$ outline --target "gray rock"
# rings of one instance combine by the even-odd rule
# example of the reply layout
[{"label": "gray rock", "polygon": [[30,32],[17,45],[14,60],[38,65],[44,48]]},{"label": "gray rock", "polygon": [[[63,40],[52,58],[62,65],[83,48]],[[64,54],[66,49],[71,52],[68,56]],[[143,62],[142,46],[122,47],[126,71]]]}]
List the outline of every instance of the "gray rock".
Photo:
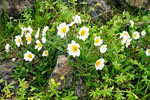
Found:
[{"label": "gray rock", "polygon": [[134,7],[141,8],[147,8],[148,2],[148,0],[125,0],[129,5]]},{"label": "gray rock", "polygon": [[89,8],[88,6],[89,10],[88,11],[92,18],[96,21],[101,22],[105,22],[111,18],[113,13],[113,10],[112,10],[110,5],[108,4],[107,4],[106,0],[88,0]]},{"label": "gray rock", "polygon": [[10,83],[10,82],[14,82],[15,81],[14,77],[12,77],[15,66],[13,65],[11,61],[3,61],[0,65],[0,78],[4,80],[5,80]]},{"label": "gray rock", "polygon": [[8,14],[8,15],[13,16],[15,16],[20,13],[20,12],[25,10],[29,8],[32,8],[34,3],[34,0],[2,0],[0,3],[0,15],[1,15],[3,10],[5,9]]},{"label": "gray rock", "polygon": [[76,85],[74,91],[75,97],[76,95],[79,99],[83,100],[87,100],[87,97],[88,93],[86,92],[84,92],[84,90],[86,87],[81,78],[80,80],[76,82]]},{"label": "gray rock", "polygon": [[[49,84],[52,78],[54,79],[56,83],[61,83],[61,84],[58,89],[59,90],[63,89],[64,88],[68,88],[72,86],[73,86],[73,81],[72,83],[73,78],[75,78],[73,74],[71,74],[71,71],[74,70],[73,68],[69,66],[69,61],[68,57],[67,57],[64,55],[59,55],[57,61],[56,65],[50,77],[49,82]],[[86,87],[84,83],[83,84],[82,79],[79,79],[79,81],[75,82],[75,87],[74,91],[75,97],[76,95],[79,99],[83,100],[86,100],[87,93],[84,92],[85,87]],[[61,80],[62,75],[63,76],[65,77],[65,83],[64,80]]]},{"label": "gray rock", "polygon": [[[54,79],[56,83],[61,83],[61,84],[58,89],[61,89],[71,86],[72,81],[73,77],[70,73],[72,69],[73,68],[69,66],[69,61],[68,57],[67,57],[64,55],[59,55],[57,61],[56,65],[50,77],[49,81],[49,83],[52,78]],[[65,77],[65,81],[60,78],[63,76]]]}]

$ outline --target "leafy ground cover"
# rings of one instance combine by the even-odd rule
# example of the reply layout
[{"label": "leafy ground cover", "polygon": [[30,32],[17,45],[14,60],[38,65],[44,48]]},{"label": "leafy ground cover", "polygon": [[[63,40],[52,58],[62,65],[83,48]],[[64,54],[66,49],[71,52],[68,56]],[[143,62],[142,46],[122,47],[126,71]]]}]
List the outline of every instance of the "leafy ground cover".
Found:
[{"label": "leafy ground cover", "polygon": [[[25,99],[32,100],[48,100],[52,99],[57,100],[67,100],[80,99],[74,96],[74,91],[75,83],[73,83],[72,87],[61,90],[56,90],[60,84],[56,83],[54,79],[51,80],[50,85],[47,91],[44,90],[47,89],[48,79],[52,71],[55,66],[58,55],[63,54],[67,55],[71,59],[69,63],[75,70],[73,73],[75,73],[75,79],[82,78],[82,79],[86,86],[85,90],[88,94],[87,99],[91,100],[106,100],[104,99],[113,100],[118,100],[127,99],[131,100],[138,99],[148,100],[149,96],[150,86],[150,80],[149,82],[150,74],[150,56],[150,49],[149,45],[150,41],[150,29],[149,20],[150,16],[148,12],[144,12],[140,10],[136,15],[132,14],[132,16],[129,11],[125,11],[121,14],[114,15],[112,19],[108,22],[104,24],[100,24],[94,23],[92,18],[85,12],[77,11],[75,2],[71,2],[72,6],[71,7],[66,5],[62,2],[57,1],[53,2],[49,1],[43,2],[38,1],[35,5],[35,9],[29,9],[25,11],[17,18],[12,17],[8,20],[3,18],[0,19],[4,21],[4,27],[0,27],[3,31],[0,35],[1,42],[0,53],[0,59],[11,59],[16,61],[16,67],[14,75],[17,80],[19,80],[19,88],[14,93],[12,83],[9,84],[5,82],[5,87],[0,87],[1,91],[0,96],[2,100],[13,98],[17,100],[21,100]],[[1,78],[0,83],[2,83],[5,81],[2,79]]]}]

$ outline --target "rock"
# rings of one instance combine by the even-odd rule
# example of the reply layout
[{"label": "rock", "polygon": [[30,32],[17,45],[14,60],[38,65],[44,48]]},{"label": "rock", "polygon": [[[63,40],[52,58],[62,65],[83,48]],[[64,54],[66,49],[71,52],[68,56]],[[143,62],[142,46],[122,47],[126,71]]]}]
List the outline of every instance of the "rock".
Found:
[{"label": "rock", "polygon": [[134,7],[141,8],[146,8],[148,3],[148,0],[125,0],[129,5]]},{"label": "rock", "polygon": [[[72,81],[73,77],[70,73],[72,69],[73,68],[69,66],[69,61],[68,57],[67,57],[64,55],[59,55],[57,61],[56,65],[50,77],[49,81],[49,83],[52,78],[54,79],[56,83],[61,83],[61,84],[58,89],[60,90],[61,89],[66,88],[70,86],[71,86]],[[65,81],[60,78],[63,76],[65,77]]]},{"label": "rock", "polygon": [[20,13],[20,12],[33,7],[34,1],[35,0],[2,0],[0,3],[0,15],[1,15],[3,10],[5,9],[8,14],[8,15],[13,16],[15,16]]},{"label": "rock", "polygon": [[[67,57],[64,55],[59,55],[57,59],[57,61],[56,66],[55,66],[53,71],[50,77],[49,82],[50,83],[52,78],[53,79],[54,79],[56,83],[61,83],[58,89],[59,90],[63,89],[64,88],[68,88],[72,86],[73,86],[73,82],[72,81],[75,75],[71,74],[71,71],[74,70],[73,68],[69,66],[69,61],[68,57]],[[84,92],[85,87],[86,87],[82,80],[83,79],[79,79],[79,81],[75,82],[75,86],[74,91],[75,97],[76,95],[79,99],[83,100],[87,100],[87,93]],[[64,80],[61,79],[62,76],[66,77],[65,78],[65,82],[64,84]]]},{"label": "rock", "polygon": [[0,66],[0,78],[4,80],[5,80],[10,83],[10,82],[14,82],[16,80],[14,79],[16,78],[12,77],[14,70],[15,66],[13,65],[11,61],[3,61]]},{"label": "rock", "polygon": [[87,97],[88,93],[84,92],[84,90],[86,87],[84,83],[83,83],[81,79],[77,82],[76,81],[76,85],[74,91],[75,97],[76,95],[79,99],[83,100],[87,100]]},{"label": "rock", "polygon": [[105,22],[111,18],[113,13],[113,9],[112,11],[110,4],[109,6],[105,0],[88,0],[89,8],[88,6],[89,10],[88,11],[92,18],[96,21],[101,22]]}]

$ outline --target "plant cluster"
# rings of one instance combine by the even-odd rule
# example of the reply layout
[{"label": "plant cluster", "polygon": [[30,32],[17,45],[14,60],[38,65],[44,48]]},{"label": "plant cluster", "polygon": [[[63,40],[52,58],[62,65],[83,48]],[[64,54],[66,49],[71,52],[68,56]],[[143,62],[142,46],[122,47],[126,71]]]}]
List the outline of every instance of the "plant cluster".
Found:
[{"label": "plant cluster", "polygon": [[[88,93],[87,99],[92,100],[106,99],[111,100],[113,99],[118,100],[127,99],[131,100],[138,99],[149,99],[150,83],[150,62],[149,64],[150,56],[150,49],[149,45],[150,39],[150,29],[149,20],[150,16],[149,13],[142,13],[137,16],[130,15],[129,12],[124,12],[121,14],[114,15],[112,19],[104,25],[102,24],[100,25],[93,23],[92,18],[86,13],[77,13],[76,8],[75,10],[76,4],[74,0],[69,2],[72,4],[72,7],[67,7],[64,3],[59,1],[51,2],[51,0],[46,1],[41,3],[36,4],[36,10],[34,14],[32,10],[27,10],[22,14],[25,21],[19,21],[17,26],[14,29],[14,35],[15,39],[11,38],[9,42],[8,40],[5,47],[6,58],[12,58],[12,60],[17,62],[16,70],[15,71],[14,76],[19,80],[20,84],[24,83],[24,85],[20,85],[21,88],[17,90],[17,98],[33,100],[31,99],[41,99],[45,100],[48,99],[67,100],[78,99],[74,94],[73,89],[77,86],[73,82],[72,87],[59,91],[57,89],[60,83],[56,83],[54,79],[51,80],[50,86],[47,92],[45,92],[45,88],[47,87],[48,79],[55,65],[58,54],[65,54],[71,59],[69,63],[73,68],[74,80],[82,79],[83,83],[85,83],[86,87],[84,91]],[[6,95],[12,95],[7,88],[8,86],[2,90],[3,98],[8,98],[12,97]],[[29,83],[29,88],[31,88],[29,92],[25,88],[25,84]],[[20,78],[26,78],[27,83],[23,80],[20,80]],[[48,12],[50,7],[51,13]],[[42,31],[39,29],[43,29]]]}]

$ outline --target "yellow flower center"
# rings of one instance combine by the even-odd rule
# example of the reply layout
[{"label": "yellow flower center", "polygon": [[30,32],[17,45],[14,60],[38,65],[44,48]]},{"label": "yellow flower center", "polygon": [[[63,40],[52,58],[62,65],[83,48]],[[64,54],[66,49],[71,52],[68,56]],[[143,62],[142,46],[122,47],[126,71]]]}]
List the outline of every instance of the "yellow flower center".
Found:
[{"label": "yellow flower center", "polygon": [[19,42],[17,43],[21,43],[21,39],[19,37],[17,41]]},{"label": "yellow flower center", "polygon": [[28,54],[28,56],[27,57],[31,59],[32,58],[32,54]]},{"label": "yellow flower center", "polygon": [[40,47],[43,45],[39,42],[38,44],[37,42],[37,46]]},{"label": "yellow flower center", "polygon": [[129,34],[125,33],[123,34],[126,36]]},{"label": "yellow flower center", "polygon": [[84,36],[86,34],[86,30],[84,29],[82,30],[81,31],[81,36]]},{"label": "yellow flower center", "polygon": [[148,50],[149,55],[150,54],[150,50]]},{"label": "yellow flower center", "polygon": [[27,41],[31,41],[31,36],[29,36],[31,35],[27,36]]},{"label": "yellow flower center", "polygon": [[100,66],[101,65],[101,61],[96,61],[96,66]]},{"label": "yellow flower center", "polygon": [[133,34],[133,37],[137,37],[137,34]]},{"label": "yellow flower center", "polygon": [[61,33],[65,33],[67,29],[65,26],[63,27],[62,27],[61,31],[63,32]]},{"label": "yellow flower center", "polygon": [[46,51],[43,53],[46,55],[48,55],[48,52]]},{"label": "yellow flower center", "polygon": [[72,47],[72,51],[75,52],[77,52],[78,48],[76,45],[73,45]]},{"label": "yellow flower center", "polygon": [[99,43],[100,41],[101,40],[97,38],[95,41],[95,43]]}]

